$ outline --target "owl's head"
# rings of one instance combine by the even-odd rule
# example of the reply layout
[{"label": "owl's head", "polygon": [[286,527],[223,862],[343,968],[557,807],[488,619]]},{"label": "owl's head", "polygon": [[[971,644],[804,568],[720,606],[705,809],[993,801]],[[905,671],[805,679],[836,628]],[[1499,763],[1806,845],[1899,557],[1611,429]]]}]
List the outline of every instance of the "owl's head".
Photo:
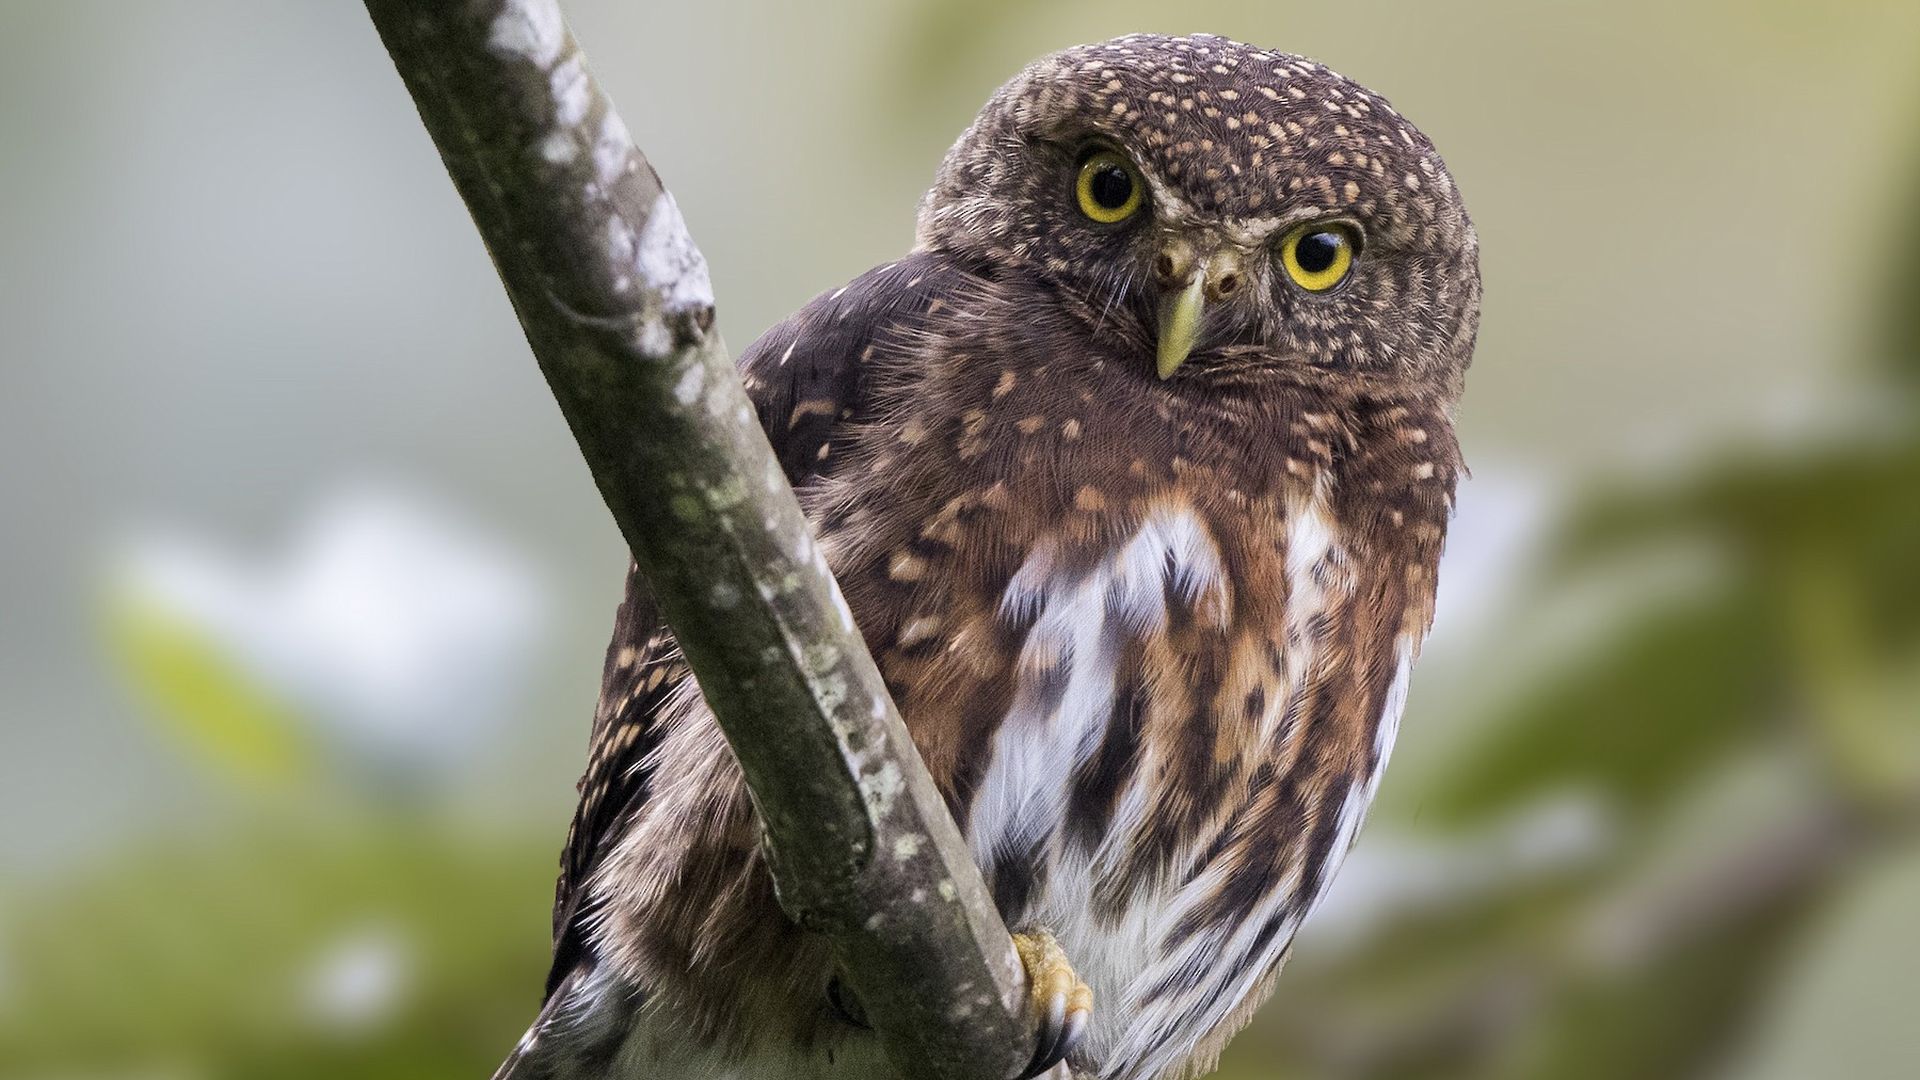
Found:
[{"label": "owl's head", "polygon": [[1000,273],[1027,273],[1058,290],[1098,333],[1139,344],[1140,363],[1166,378],[1195,379],[1280,368],[1417,382],[1448,396],[1457,394],[1474,345],[1480,293],[1476,237],[1452,180],[1429,140],[1378,95],[1312,61],[1211,36],[1135,35],[1055,53],[1034,63],[999,90],[948,154],[919,212],[918,242]]}]

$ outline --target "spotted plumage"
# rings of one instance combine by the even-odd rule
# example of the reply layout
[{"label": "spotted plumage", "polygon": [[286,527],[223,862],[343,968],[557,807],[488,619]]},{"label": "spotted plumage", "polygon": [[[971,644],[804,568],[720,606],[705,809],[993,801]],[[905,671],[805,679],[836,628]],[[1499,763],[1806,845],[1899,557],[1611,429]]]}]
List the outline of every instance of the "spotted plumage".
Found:
[{"label": "spotted plumage", "polygon": [[[949,154],[922,206],[914,252],[812,302],[751,347],[741,362],[750,392],[873,653],[1010,926],[1050,930],[1094,996],[1090,1026],[1060,1070],[1128,1080],[1203,1072],[1268,990],[1301,921],[1326,888],[1381,779],[1433,602],[1436,565],[1460,467],[1451,418],[1472,348],[1479,301],[1476,239],[1446,170],[1428,140],[1374,94],[1310,61],[1214,38],[1135,36],[1047,56],[1002,88]],[[633,573],[609,649],[580,806],[562,863],[548,1004],[505,1076],[885,1077],[877,1043],[835,993],[827,951],[779,913],[738,769]]]}]

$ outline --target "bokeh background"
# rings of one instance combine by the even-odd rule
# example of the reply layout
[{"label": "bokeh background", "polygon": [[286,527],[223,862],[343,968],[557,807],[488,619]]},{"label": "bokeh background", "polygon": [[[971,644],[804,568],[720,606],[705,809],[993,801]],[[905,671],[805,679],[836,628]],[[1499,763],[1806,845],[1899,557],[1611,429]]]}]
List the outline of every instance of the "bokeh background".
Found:
[{"label": "bokeh background", "polygon": [[[1909,0],[1378,3],[941,0],[932,3],[571,1],[573,25],[704,245],[736,347],[814,294],[900,252],[937,158],[997,83],[1044,50],[1132,30],[1210,30],[1315,56],[1385,93],[1442,146],[1481,230],[1487,293],[1483,335],[1459,421],[1474,475],[1463,491],[1435,631],[1381,803],[1325,910],[1305,931],[1278,996],[1227,1055],[1235,1078],[1919,1076],[1920,842],[1920,7]],[[41,1078],[473,1077],[486,1075],[532,1013],[545,963],[547,902],[625,557],[467,221],[359,5],[259,0],[4,0],[0,29],[0,1075]]]}]

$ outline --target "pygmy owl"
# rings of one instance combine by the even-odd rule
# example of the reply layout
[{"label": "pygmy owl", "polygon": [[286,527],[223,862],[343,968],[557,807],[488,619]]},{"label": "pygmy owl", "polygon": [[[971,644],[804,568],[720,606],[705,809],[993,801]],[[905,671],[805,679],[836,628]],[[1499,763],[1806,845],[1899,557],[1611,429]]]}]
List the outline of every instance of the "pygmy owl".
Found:
[{"label": "pygmy owl", "polygon": [[[950,150],[921,206],[913,251],[815,300],[751,346],[740,362],[763,423],[911,731],[1051,1006],[1032,1072],[1139,1080],[1200,1074],[1267,994],[1302,920],[1326,889],[1378,786],[1433,607],[1436,568],[1460,462],[1451,419],[1475,339],[1480,292],[1475,235],[1448,172],[1428,139],[1376,94],[1312,61],[1220,38],[1132,36],[1048,55],[1004,85]],[[579,809],[563,855],[547,1006],[501,1073],[513,1077],[885,1077],[878,1041],[836,982],[826,947],[786,920],[776,902],[741,775],[639,577],[630,571],[608,654]]]}]

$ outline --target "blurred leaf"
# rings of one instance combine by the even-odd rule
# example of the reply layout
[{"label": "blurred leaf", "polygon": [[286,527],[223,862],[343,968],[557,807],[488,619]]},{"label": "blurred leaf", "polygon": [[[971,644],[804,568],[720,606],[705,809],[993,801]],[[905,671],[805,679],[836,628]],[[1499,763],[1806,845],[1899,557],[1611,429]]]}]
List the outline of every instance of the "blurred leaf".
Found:
[{"label": "blurred leaf", "polygon": [[1568,786],[1594,789],[1628,812],[1644,814],[1736,743],[1761,732],[1777,687],[1776,668],[1754,601],[1744,597],[1722,597],[1711,602],[1672,607],[1648,614],[1610,640],[1602,642],[1581,663],[1536,687],[1492,725],[1487,745],[1441,779],[1420,803],[1422,816],[1442,825],[1482,819],[1539,795]]},{"label": "blurred leaf", "polygon": [[1575,515],[1564,534],[1554,574],[1564,574],[1596,559],[1617,556],[1621,551],[1678,537],[1708,537],[1728,555],[1744,589],[1765,592],[1779,583],[1785,564],[1816,550],[1826,552],[1870,584],[1875,636],[1910,639],[1920,628],[1920,569],[1910,556],[1920,545],[1920,500],[1910,497],[1920,485],[1920,416],[1911,416],[1897,438],[1863,446],[1801,452],[1789,458],[1755,458],[1731,455],[1686,481],[1654,489],[1626,488],[1600,493]]},{"label": "blurred leaf", "polygon": [[110,597],[104,626],[109,651],[141,702],[181,740],[231,772],[262,785],[285,785],[304,771],[304,749],[295,712],[256,683],[197,628],[136,595],[120,593]]},{"label": "blurred leaf", "polygon": [[1422,1080],[1482,1076],[1511,1032],[1516,1007],[1524,1009],[1545,975],[1541,961],[1565,935],[1565,923],[1592,885],[1586,874],[1523,881],[1474,896],[1470,901],[1406,912],[1363,947],[1314,964],[1298,963],[1286,970],[1264,1024],[1235,1043],[1227,1060],[1242,1076],[1270,1075],[1258,1068],[1280,1062],[1301,1074],[1371,1080]]},{"label": "blurred leaf", "polygon": [[[534,1013],[548,945],[544,913],[551,889],[549,838],[491,838],[480,848],[440,829],[383,817],[338,822],[258,822],[216,844],[142,847],[78,880],[13,899],[3,942],[10,982],[21,989],[0,1012],[0,1074],[138,1072],[168,1067],[193,1075],[236,1080],[471,1077],[487,1075]],[[332,989],[323,980],[331,957],[369,939],[377,949],[391,943],[388,968],[354,974]]]},{"label": "blurred leaf", "polygon": [[[1590,656],[1539,684],[1489,728],[1488,744],[1430,792],[1422,810],[1446,820],[1473,819],[1567,782],[1587,783],[1633,807],[1664,796],[1741,739],[1762,733],[1776,717],[1819,722],[1819,709],[1844,696],[1885,695],[1868,684],[1899,682],[1920,642],[1920,496],[1920,441],[1834,450],[1805,460],[1729,461],[1690,481],[1651,492],[1616,492],[1600,496],[1573,520],[1548,575],[1556,580],[1594,562],[1675,540],[1706,538],[1724,562],[1722,592],[1702,604],[1655,606],[1594,645]],[[1838,604],[1847,622],[1828,620],[1821,638],[1806,634],[1809,609],[1828,611]],[[1842,669],[1849,686],[1836,693],[1831,674]],[[1811,566],[1819,587],[1811,602],[1806,584]]]},{"label": "blurred leaf", "polygon": [[1773,895],[1700,926],[1696,934],[1671,943],[1657,954],[1656,962],[1613,974],[1578,978],[1567,988],[1551,1013],[1525,1039],[1526,1050],[1503,1075],[1519,1080],[1544,1076],[1564,1080],[1617,1080],[1623,1076],[1659,1080],[1707,1075],[1738,1037],[1835,885],[1843,859],[1838,852],[1806,868]]}]

